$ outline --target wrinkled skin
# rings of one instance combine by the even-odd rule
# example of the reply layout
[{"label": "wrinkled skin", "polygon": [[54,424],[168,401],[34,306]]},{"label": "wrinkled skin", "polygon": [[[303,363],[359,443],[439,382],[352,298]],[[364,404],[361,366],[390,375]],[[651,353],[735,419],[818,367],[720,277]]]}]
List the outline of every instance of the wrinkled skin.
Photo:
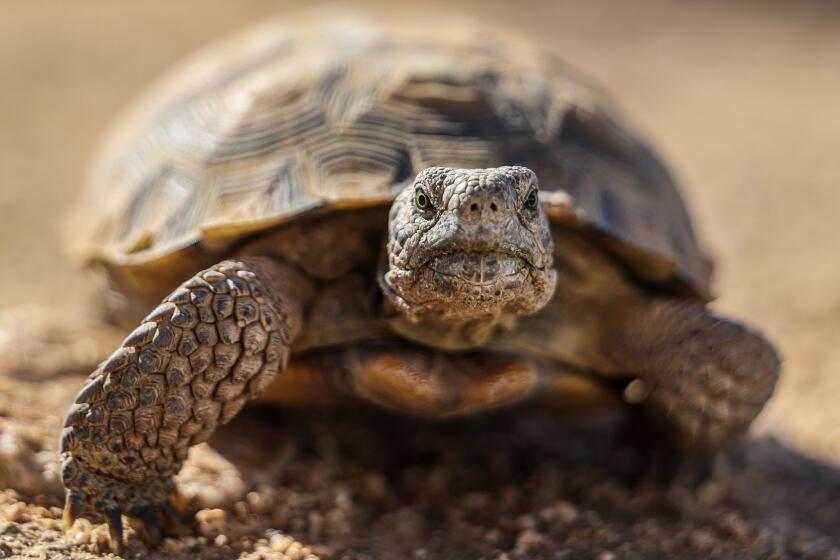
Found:
[{"label": "wrinkled skin", "polygon": [[548,220],[539,202],[537,177],[531,170],[521,167],[465,170],[435,167],[425,170],[399,194],[392,207],[389,221],[388,268],[381,280],[383,291],[408,322],[424,326],[417,329],[405,329],[411,337],[427,343],[432,342],[421,333],[429,333],[429,325],[462,325],[469,331],[465,338],[474,345],[482,343],[491,332],[494,325],[512,316],[529,315],[541,310],[554,295],[557,274],[553,267],[553,244]]}]

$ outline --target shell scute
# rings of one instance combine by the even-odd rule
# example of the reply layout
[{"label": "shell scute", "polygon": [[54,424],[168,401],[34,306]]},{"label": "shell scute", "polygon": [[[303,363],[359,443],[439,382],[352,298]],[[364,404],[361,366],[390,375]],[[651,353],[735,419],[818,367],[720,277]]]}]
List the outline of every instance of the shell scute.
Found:
[{"label": "shell scute", "polygon": [[[610,100],[582,76],[539,48],[501,32],[491,33],[458,20],[431,28],[330,21],[304,25],[271,22],[210,47],[172,72],[132,112],[104,150],[82,202],[74,234],[76,252],[87,262],[104,264],[121,290],[146,296],[169,292],[183,279],[229,255],[241,241],[321,210],[388,206],[395,194],[425,166],[490,167],[513,164],[529,166],[537,172],[544,195],[567,194],[572,206],[545,204],[552,218],[594,231],[642,280],[708,298],[710,269],[695,237],[685,206],[673,179],[646,144],[620,124]],[[211,274],[193,281],[215,294],[246,295],[236,283]],[[218,317],[230,317],[226,308]]]}]

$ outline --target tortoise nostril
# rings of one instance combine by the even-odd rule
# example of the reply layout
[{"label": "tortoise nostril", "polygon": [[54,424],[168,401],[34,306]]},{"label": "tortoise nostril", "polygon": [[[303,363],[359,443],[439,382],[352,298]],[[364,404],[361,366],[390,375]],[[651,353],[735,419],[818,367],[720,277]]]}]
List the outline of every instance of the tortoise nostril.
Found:
[{"label": "tortoise nostril", "polygon": [[474,202],[470,205],[470,211],[474,212],[477,211],[478,207],[478,204]]},{"label": "tortoise nostril", "polygon": [[494,202],[490,204],[490,208],[493,212],[497,211],[498,208],[495,202]]}]

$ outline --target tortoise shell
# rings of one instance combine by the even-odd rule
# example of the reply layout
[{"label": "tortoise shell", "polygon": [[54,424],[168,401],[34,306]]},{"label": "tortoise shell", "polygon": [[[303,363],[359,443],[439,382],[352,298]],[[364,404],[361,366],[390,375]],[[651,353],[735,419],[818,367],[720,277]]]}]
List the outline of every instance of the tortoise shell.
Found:
[{"label": "tortoise shell", "polygon": [[533,168],[540,178],[541,198],[551,219],[587,231],[625,263],[640,281],[702,299],[709,297],[709,265],[699,247],[685,206],[672,178],[649,148],[619,123],[608,98],[583,77],[551,55],[517,38],[464,22],[411,27],[321,18],[321,23],[270,22],[209,47],[177,67],[138,103],[112,134],[91,177],[73,227],[74,250],[86,263],[103,265],[125,291],[159,293],[231,252],[237,243],[293,220],[305,220],[315,212],[389,205],[395,194],[423,168],[431,166],[474,168],[516,164]]}]

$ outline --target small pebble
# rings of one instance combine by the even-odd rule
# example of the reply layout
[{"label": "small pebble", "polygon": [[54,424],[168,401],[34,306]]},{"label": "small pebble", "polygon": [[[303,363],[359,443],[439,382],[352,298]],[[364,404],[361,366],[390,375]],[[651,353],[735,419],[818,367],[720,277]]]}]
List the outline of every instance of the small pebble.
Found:
[{"label": "small pebble", "polygon": [[[47,517],[49,515],[49,511],[47,508],[40,506],[34,506],[32,509],[32,515],[39,518]],[[25,508],[25,503],[24,506]]]},{"label": "small pebble", "polygon": [[218,509],[202,509],[195,515],[198,522],[199,533],[205,537],[214,537],[225,530],[227,519],[227,514],[224,510]]},{"label": "small pebble", "polygon": [[485,539],[488,543],[492,545],[496,545],[502,542],[504,535],[501,530],[497,528],[489,529],[485,534]]},{"label": "small pebble", "polygon": [[11,505],[4,509],[3,514],[4,519],[11,522],[19,522],[23,521],[26,514],[26,504],[20,501]]},{"label": "small pebble", "polygon": [[234,513],[239,519],[243,519],[247,517],[249,513],[249,509],[247,504],[243,501],[239,501],[234,504],[233,509]]},{"label": "small pebble", "polygon": [[94,552],[101,554],[110,551],[110,540],[108,532],[106,528],[102,526],[95,529],[91,534],[91,539]]},{"label": "small pebble", "polygon": [[465,498],[464,502],[464,506],[469,509],[474,510],[480,510],[487,507],[488,501],[488,495],[481,493],[471,493]]},{"label": "small pebble", "polygon": [[9,522],[4,525],[0,526],[0,535],[4,535],[19,534],[21,531],[20,527],[17,523],[13,522]]},{"label": "small pebble", "polygon": [[517,517],[516,524],[520,529],[531,530],[535,529],[537,525],[537,520],[534,515],[529,514],[525,514]]},{"label": "small pebble", "polygon": [[197,503],[204,506],[212,506],[224,504],[225,496],[223,492],[213,487],[213,486],[206,485],[201,487],[200,487],[194,497]]},{"label": "small pebble", "polygon": [[300,560],[304,557],[302,546],[299,542],[293,542],[285,551],[286,556],[293,560]]},{"label": "small pebble", "polygon": [[379,473],[371,473],[365,476],[365,487],[368,493],[371,498],[380,500],[386,498],[388,494],[388,484],[384,476]]},{"label": "small pebble", "polygon": [[710,531],[700,528],[702,529],[697,529],[690,534],[689,538],[689,542],[691,546],[701,551],[706,551],[713,548],[716,540],[714,536]]},{"label": "small pebble", "polygon": [[750,531],[746,524],[738,515],[733,512],[725,515],[721,524],[721,529],[730,536],[743,541],[748,539]]},{"label": "small pebble", "polygon": [[184,548],[188,548],[189,546],[186,542],[186,538],[183,542],[179,540],[171,538],[165,538],[163,544],[163,549],[168,552],[175,553],[182,552]]},{"label": "small pebble", "polygon": [[575,506],[569,502],[564,500],[560,500],[541,510],[539,515],[542,520],[548,523],[560,522],[561,523],[571,523],[577,520],[579,516],[579,512]]},{"label": "small pebble", "polygon": [[542,536],[533,530],[527,529],[519,533],[516,540],[515,551],[520,554],[528,553],[533,548],[539,544],[542,540]]},{"label": "small pebble", "polygon": [[246,502],[249,509],[255,513],[263,513],[268,511],[269,503],[267,499],[262,496],[263,495],[258,492],[251,491],[246,496]]},{"label": "small pebble", "polygon": [[717,481],[709,481],[702,486],[697,494],[697,496],[700,502],[706,505],[716,505],[721,502],[725,494],[725,487]]},{"label": "small pebble", "polygon": [[271,549],[280,552],[285,552],[294,541],[291,537],[283,534],[276,534],[271,537],[269,542]]}]

